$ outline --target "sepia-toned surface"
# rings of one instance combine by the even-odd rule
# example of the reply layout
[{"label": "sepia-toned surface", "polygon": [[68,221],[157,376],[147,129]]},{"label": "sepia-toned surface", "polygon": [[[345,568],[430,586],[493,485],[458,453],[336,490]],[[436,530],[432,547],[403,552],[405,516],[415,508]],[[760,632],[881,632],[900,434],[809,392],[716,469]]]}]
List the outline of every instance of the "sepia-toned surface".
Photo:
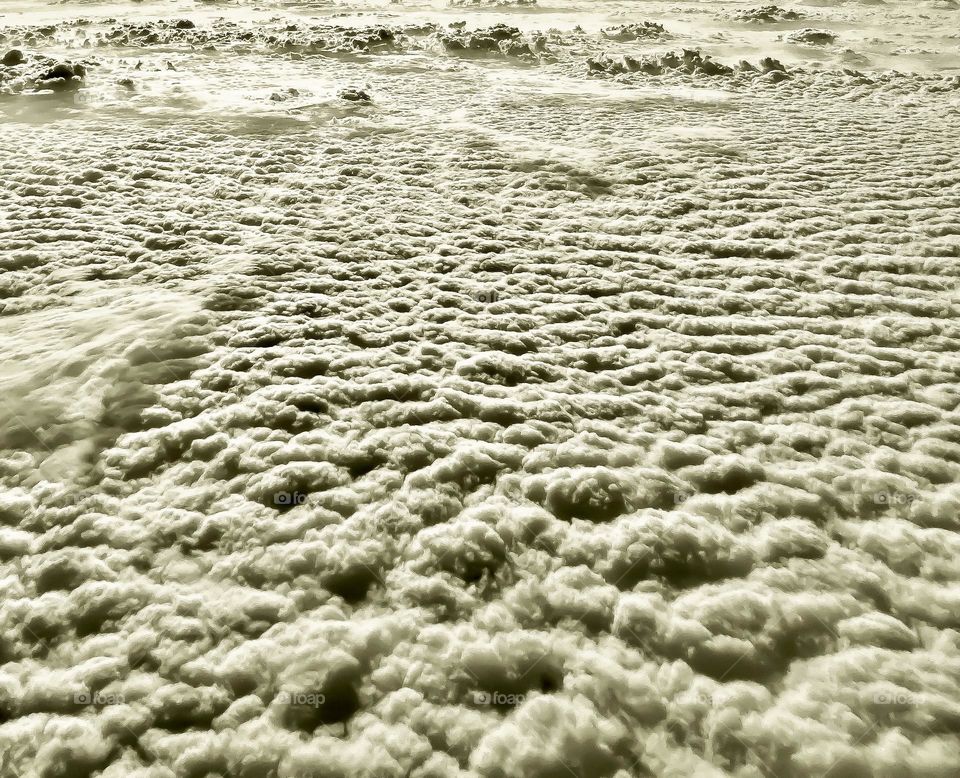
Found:
[{"label": "sepia-toned surface", "polygon": [[960,375],[957,281],[960,270],[960,11],[952,4],[542,3],[538,5],[128,4],[0,4],[0,170],[0,776],[487,777],[949,778],[960,773]]}]

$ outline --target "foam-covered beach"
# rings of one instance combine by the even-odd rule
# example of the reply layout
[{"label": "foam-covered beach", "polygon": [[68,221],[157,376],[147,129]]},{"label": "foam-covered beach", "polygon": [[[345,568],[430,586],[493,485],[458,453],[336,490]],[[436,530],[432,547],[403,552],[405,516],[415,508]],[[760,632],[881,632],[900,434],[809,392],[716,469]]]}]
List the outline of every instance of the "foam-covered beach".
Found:
[{"label": "foam-covered beach", "polygon": [[953,778],[960,773],[960,32],[958,3],[517,2],[0,3],[0,778],[633,778]]}]

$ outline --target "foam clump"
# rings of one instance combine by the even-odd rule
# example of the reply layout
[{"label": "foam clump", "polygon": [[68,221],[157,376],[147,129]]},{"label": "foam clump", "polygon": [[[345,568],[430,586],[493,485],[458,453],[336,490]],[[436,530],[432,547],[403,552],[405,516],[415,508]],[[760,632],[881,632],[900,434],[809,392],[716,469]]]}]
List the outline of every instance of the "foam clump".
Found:
[{"label": "foam clump", "polygon": [[666,31],[663,25],[648,21],[615,26],[603,29],[602,33],[605,38],[619,42],[628,42],[637,40],[658,39],[666,36]]},{"label": "foam clump", "polygon": [[86,74],[84,65],[61,62],[55,65],[40,75],[38,85],[59,89],[78,88]]},{"label": "foam clump", "polygon": [[830,31],[810,28],[805,28],[789,34],[786,38],[786,41],[794,44],[817,45],[827,45],[836,41],[836,35]]},{"label": "foam clump", "polygon": [[742,59],[735,67],[717,61],[698,50],[683,50],[679,52],[669,52],[659,55],[648,55],[640,57],[623,56],[615,57],[606,54],[586,60],[588,71],[591,75],[621,76],[635,73],[651,76],[734,77],[746,76],[758,83],[778,83],[793,77],[779,60],[764,56],[756,65]]},{"label": "foam clump", "polygon": [[522,8],[533,7],[537,5],[537,0],[450,0],[449,7],[454,8]]},{"label": "foam clump", "polygon": [[546,40],[539,36],[531,40],[526,39],[518,28],[500,23],[491,27],[468,30],[459,27],[452,27],[436,34],[436,39],[446,52],[461,55],[490,55],[507,57],[530,61],[536,60],[546,49]]},{"label": "foam clump", "polygon": [[731,18],[735,21],[758,23],[775,23],[787,21],[795,21],[803,18],[802,14],[792,10],[788,10],[775,5],[766,5],[736,12]]},{"label": "foam clump", "polygon": [[4,66],[0,70],[0,95],[73,92],[81,88],[86,76],[86,68],[84,64],[58,61],[41,55],[26,55],[20,50],[12,50],[4,56],[3,62]]},{"label": "foam clump", "polygon": [[653,55],[636,58],[627,56],[612,58],[606,55],[588,60],[588,67],[591,73],[601,72],[611,74],[639,72],[649,75],[660,75],[671,72],[682,73],[693,75],[731,75],[735,69],[714,60],[708,55],[704,55],[698,50],[684,50],[680,52],[670,52],[660,55]]},{"label": "foam clump", "polygon": [[[90,44],[99,47],[181,47],[191,50],[212,51],[246,49],[280,54],[387,53],[404,51],[410,44],[405,30],[386,25],[351,26],[335,24],[301,24],[288,22],[251,25],[221,19],[201,26],[188,18],[173,21],[115,22],[104,30],[91,33]],[[433,25],[426,25],[420,35],[435,29]],[[411,36],[418,32],[410,29]]]},{"label": "foam clump", "polygon": [[340,99],[352,102],[371,102],[371,97],[367,92],[360,88],[350,87],[337,92]]},{"label": "foam clump", "polygon": [[1,64],[6,67],[13,67],[22,63],[25,58],[23,52],[18,49],[11,49],[5,53],[0,63]]}]

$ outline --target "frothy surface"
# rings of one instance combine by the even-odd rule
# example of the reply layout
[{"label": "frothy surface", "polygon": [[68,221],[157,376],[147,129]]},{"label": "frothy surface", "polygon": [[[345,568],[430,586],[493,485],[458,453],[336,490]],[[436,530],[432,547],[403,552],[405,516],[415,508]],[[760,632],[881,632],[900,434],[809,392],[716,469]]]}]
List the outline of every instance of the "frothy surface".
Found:
[{"label": "frothy surface", "polygon": [[173,3],[0,4],[1,53],[22,51],[0,70],[0,613],[0,777],[12,776],[483,776],[508,778],[667,776],[947,778],[960,772],[960,592],[957,259],[960,248],[960,77],[951,4],[566,3],[465,5]]}]

